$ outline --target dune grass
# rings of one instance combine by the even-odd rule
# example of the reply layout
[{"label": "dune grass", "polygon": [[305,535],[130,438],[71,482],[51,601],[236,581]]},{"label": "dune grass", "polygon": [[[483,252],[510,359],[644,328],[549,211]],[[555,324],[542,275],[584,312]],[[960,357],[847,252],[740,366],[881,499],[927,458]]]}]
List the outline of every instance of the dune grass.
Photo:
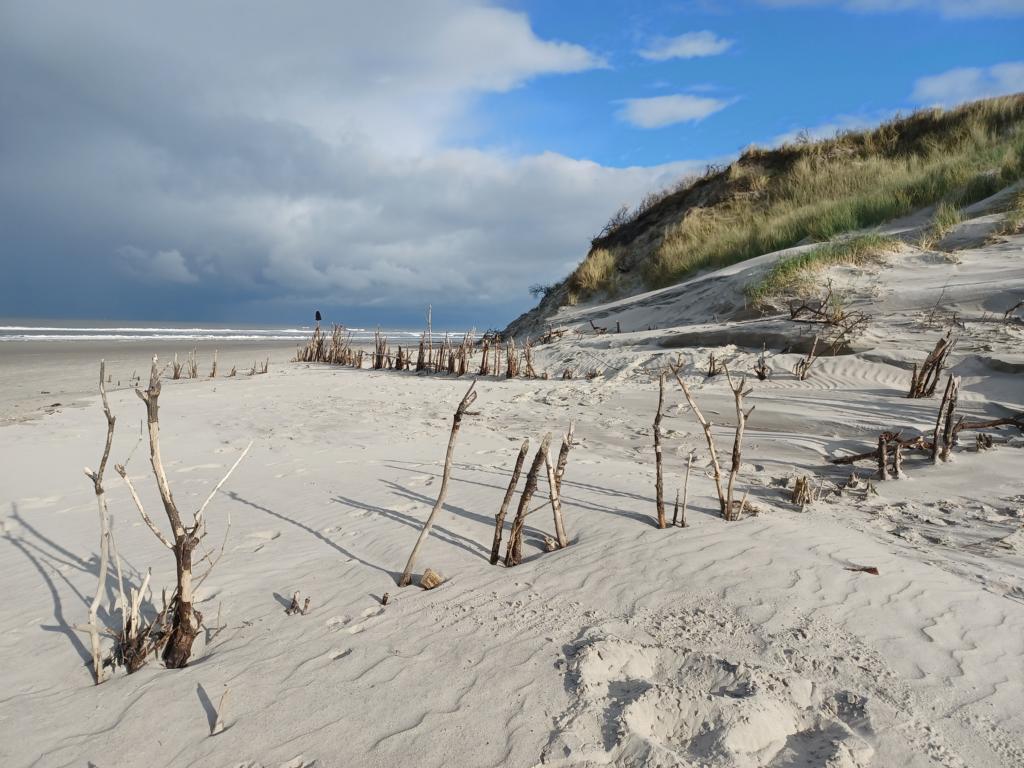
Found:
[{"label": "dune grass", "polygon": [[962,214],[960,208],[948,201],[944,200],[937,205],[928,228],[922,236],[919,245],[923,249],[930,249],[956,226],[962,221]]},{"label": "dune grass", "polygon": [[838,235],[877,225],[945,200],[954,210],[984,198],[1024,176],[1024,94],[970,103],[952,110],[928,110],[893,120],[869,131],[847,132],[825,141],[795,143],[768,150],[751,148],[726,169],[711,169],[707,175],[661,199],[619,232],[613,231],[595,240],[595,248],[569,279],[587,287],[587,294],[610,288],[617,272],[604,254],[590,262],[597,251],[610,251],[614,257],[649,220],[663,227],[666,220],[672,221],[656,249],[643,264],[643,281],[649,289],[673,284],[699,271],[724,266],[795,245],[805,240],[826,241]]},{"label": "dune grass", "polygon": [[586,298],[600,291],[611,292],[616,282],[616,263],[614,257],[608,250],[597,248],[592,250],[584,260],[571,275],[569,281],[569,290],[582,298]]},{"label": "dune grass", "polygon": [[780,259],[759,282],[747,286],[746,295],[756,307],[774,298],[804,294],[818,286],[820,282],[818,275],[825,268],[838,265],[853,265],[860,266],[881,261],[883,254],[896,251],[900,246],[900,241],[892,237],[870,234],[824,244],[792,257]]},{"label": "dune grass", "polygon": [[998,236],[1005,236],[1017,234],[1024,232],[1024,189],[1017,192],[1005,217],[994,234]]}]

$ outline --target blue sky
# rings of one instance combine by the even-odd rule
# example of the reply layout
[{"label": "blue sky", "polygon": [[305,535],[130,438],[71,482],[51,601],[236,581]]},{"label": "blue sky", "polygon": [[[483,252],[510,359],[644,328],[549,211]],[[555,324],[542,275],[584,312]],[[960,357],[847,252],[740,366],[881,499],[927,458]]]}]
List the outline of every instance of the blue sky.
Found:
[{"label": "blue sky", "polygon": [[560,279],[585,255],[589,241],[613,211],[714,162],[727,161],[749,143],[773,144],[803,128],[818,136],[875,123],[898,112],[1024,90],[1024,0],[745,0],[737,2],[487,2],[483,0],[392,0],[388,2],[247,0],[242,14],[235,3],[187,0],[161,5],[109,0],[86,3],[16,0],[0,4],[0,300],[0,315],[292,323],[306,319],[316,307],[353,326],[417,324],[428,302],[440,326],[501,327],[532,304],[527,287]]},{"label": "blue sky", "polygon": [[[898,12],[850,11],[837,4],[772,7],[753,2],[718,3],[676,2],[634,4],[571,2],[517,2],[509,5],[527,13],[540,37],[575,41],[606,58],[609,66],[566,77],[542,77],[510,93],[487,95],[482,106],[488,126],[477,140],[527,153],[549,150],[614,166],[658,164],[683,159],[706,159],[734,155],[749,143],[768,144],[794,130],[839,124],[873,124],[897,111],[908,112],[929,104],[913,96],[916,80],[964,67],[982,68],[1024,58],[1024,3],[1004,4],[1010,11],[970,17],[944,15],[933,2]],[[731,101],[731,105],[702,120],[645,130],[615,117],[622,100],[685,93]],[[646,60],[637,54],[659,38],[669,38],[705,30],[732,44],[722,54],[661,61]]]}]

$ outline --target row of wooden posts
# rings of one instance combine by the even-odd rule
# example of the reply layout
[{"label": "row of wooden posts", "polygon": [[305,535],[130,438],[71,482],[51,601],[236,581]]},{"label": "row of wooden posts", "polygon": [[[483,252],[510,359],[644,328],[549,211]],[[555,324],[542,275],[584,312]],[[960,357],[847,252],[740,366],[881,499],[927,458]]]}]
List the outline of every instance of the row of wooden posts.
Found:
[{"label": "row of wooden posts", "polygon": [[[493,334],[484,335],[478,342],[473,332],[467,332],[459,339],[446,334],[437,343],[429,330],[422,333],[417,348],[399,345],[393,353],[387,335],[379,331],[374,332],[373,350],[369,355],[369,368],[373,370],[394,370],[460,376],[469,374],[509,378],[547,378],[547,374],[538,374],[534,365],[533,344],[529,339],[519,344],[512,338],[504,340]],[[318,323],[309,341],[297,350],[294,360],[299,362],[341,365],[362,369],[366,356],[366,351],[353,346],[351,332],[336,323],[327,334]]]}]

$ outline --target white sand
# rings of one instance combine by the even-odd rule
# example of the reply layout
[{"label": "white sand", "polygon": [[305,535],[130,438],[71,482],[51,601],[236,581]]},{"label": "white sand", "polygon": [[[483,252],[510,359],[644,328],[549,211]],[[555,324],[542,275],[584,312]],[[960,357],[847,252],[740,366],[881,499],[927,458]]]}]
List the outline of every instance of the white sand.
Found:
[{"label": "white sand", "polygon": [[[573,311],[576,322],[632,318],[661,330],[558,342],[539,350],[540,365],[555,374],[567,365],[605,370],[595,381],[479,381],[479,412],[462,425],[450,495],[416,568],[432,567],[450,579],[435,591],[394,585],[437,491],[452,412],[468,381],[299,365],[275,365],[267,376],[166,383],[161,400],[164,456],[179,506],[194,509],[249,439],[257,444],[207,512],[215,537],[231,513],[229,551],[200,595],[208,625],[227,625],[185,671],[157,665],[92,686],[85,637],[68,627],[84,621],[97,570],[96,502],[80,467],[97,463],[105,424],[97,403],[0,428],[0,507],[2,511],[0,761],[3,765],[522,766],[1019,766],[1024,764],[1024,492],[1022,439],[1005,429],[995,450],[978,454],[966,440],[949,465],[908,456],[905,480],[876,483],[878,493],[831,493],[802,513],[789,504],[779,479],[810,473],[832,487],[851,471],[825,463],[832,451],[869,450],[881,429],[930,430],[938,399],[907,400],[907,361],[923,359],[953,308],[968,322],[954,361],[966,414],[995,416],[1024,408],[1021,328],[982,318],[1024,291],[1024,237],[957,253],[959,263],[909,250],[869,273],[836,273],[876,315],[859,354],[821,360],[804,383],[788,372],[797,355],[775,355],[773,380],[755,383],[740,486],[764,513],[730,524],[719,519],[711,478],[693,472],[687,530],[654,527],[652,421],[657,391],[651,371],[681,351],[697,396],[727,454],[733,404],[725,381],[701,376],[708,348],[665,349],[698,319],[669,322],[655,295]],[[563,491],[570,548],[545,554],[541,536],[553,529],[549,510],[530,517],[523,565],[511,571],[487,562],[495,515],[522,437],[563,431],[572,418],[581,444],[573,451]],[[152,565],[154,585],[171,585],[174,563],[137,517],[119,477],[107,480],[118,543],[132,578]],[[707,460],[702,433],[674,387],[665,419],[668,497],[673,499],[689,449]],[[136,442],[143,406],[129,390],[110,398],[119,421],[112,459],[122,461]],[[154,514],[160,510],[142,448],[130,468]],[[226,730],[210,737],[210,713],[227,687]],[[289,617],[283,609],[296,589],[313,600],[310,615]],[[754,352],[717,348],[739,370],[749,370]],[[723,313],[715,330],[734,332],[745,324]],[[794,333],[789,320],[767,320],[778,333]],[[854,565],[876,566],[879,576],[848,569]]]}]

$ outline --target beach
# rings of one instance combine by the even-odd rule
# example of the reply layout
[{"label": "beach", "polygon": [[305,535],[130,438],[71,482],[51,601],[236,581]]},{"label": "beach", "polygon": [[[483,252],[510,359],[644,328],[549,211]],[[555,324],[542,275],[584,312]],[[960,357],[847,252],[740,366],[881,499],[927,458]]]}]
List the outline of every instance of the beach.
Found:
[{"label": "beach", "polygon": [[[213,542],[226,534],[223,559],[195,596],[205,621],[188,668],[169,671],[156,662],[94,687],[83,624],[96,582],[98,537],[94,489],[81,470],[98,462],[106,426],[96,394],[97,347],[55,356],[25,348],[3,374],[15,381],[52,377],[83,403],[0,426],[4,561],[0,623],[9,692],[0,705],[0,747],[6,765],[181,764],[291,766],[416,765],[1012,766],[1024,761],[1021,678],[1024,673],[1024,557],[1019,435],[1003,429],[989,452],[963,444],[947,464],[908,454],[902,480],[874,481],[872,464],[832,466],[828,457],[873,448],[880,429],[930,430],[938,399],[907,400],[908,369],[892,351],[819,358],[806,381],[789,373],[801,353],[773,353],[766,382],[748,375],[759,353],[732,346],[672,347],[679,328],[562,338],[534,349],[542,379],[477,377],[478,398],[458,433],[449,493],[414,570],[438,570],[446,581],[431,591],[395,585],[439,489],[453,412],[473,378],[288,362],[274,345],[268,374],[163,381],[160,408],[163,459],[177,504],[188,515],[252,440],[254,447],[205,512]],[[670,375],[662,425],[669,515],[691,451],[697,456],[689,482],[685,527],[656,527],[652,433],[659,373],[676,363],[710,421],[726,466],[734,422],[733,394],[725,377],[705,375],[709,350],[723,356],[752,389],[739,483],[749,507],[736,523],[721,519],[702,430]],[[532,452],[548,431],[556,447],[573,421],[575,439],[560,496],[570,546],[549,552],[553,523],[543,479],[525,529],[523,563],[514,568],[488,564],[495,519],[521,442],[529,437]],[[141,521],[122,480],[108,470],[107,494],[126,579],[136,584],[151,567],[154,606],[174,579],[174,560]],[[116,424],[111,462],[122,462],[155,520],[162,515],[140,430],[144,406],[123,381],[109,393]],[[962,407],[973,416],[994,416],[1022,406],[1018,375],[985,365],[966,343],[949,364],[962,381]],[[115,379],[143,366],[153,345],[133,343],[130,355],[106,348]],[[907,323],[902,357],[923,358],[938,333]],[[791,503],[792,481],[811,476],[818,499],[803,507]],[[221,347],[221,361],[250,360],[256,349]],[[600,376],[562,380],[560,371],[601,365]],[[285,613],[294,593],[311,600],[307,614]],[[638,312],[645,298],[613,311]],[[175,723],[153,736],[156,721]]]}]

